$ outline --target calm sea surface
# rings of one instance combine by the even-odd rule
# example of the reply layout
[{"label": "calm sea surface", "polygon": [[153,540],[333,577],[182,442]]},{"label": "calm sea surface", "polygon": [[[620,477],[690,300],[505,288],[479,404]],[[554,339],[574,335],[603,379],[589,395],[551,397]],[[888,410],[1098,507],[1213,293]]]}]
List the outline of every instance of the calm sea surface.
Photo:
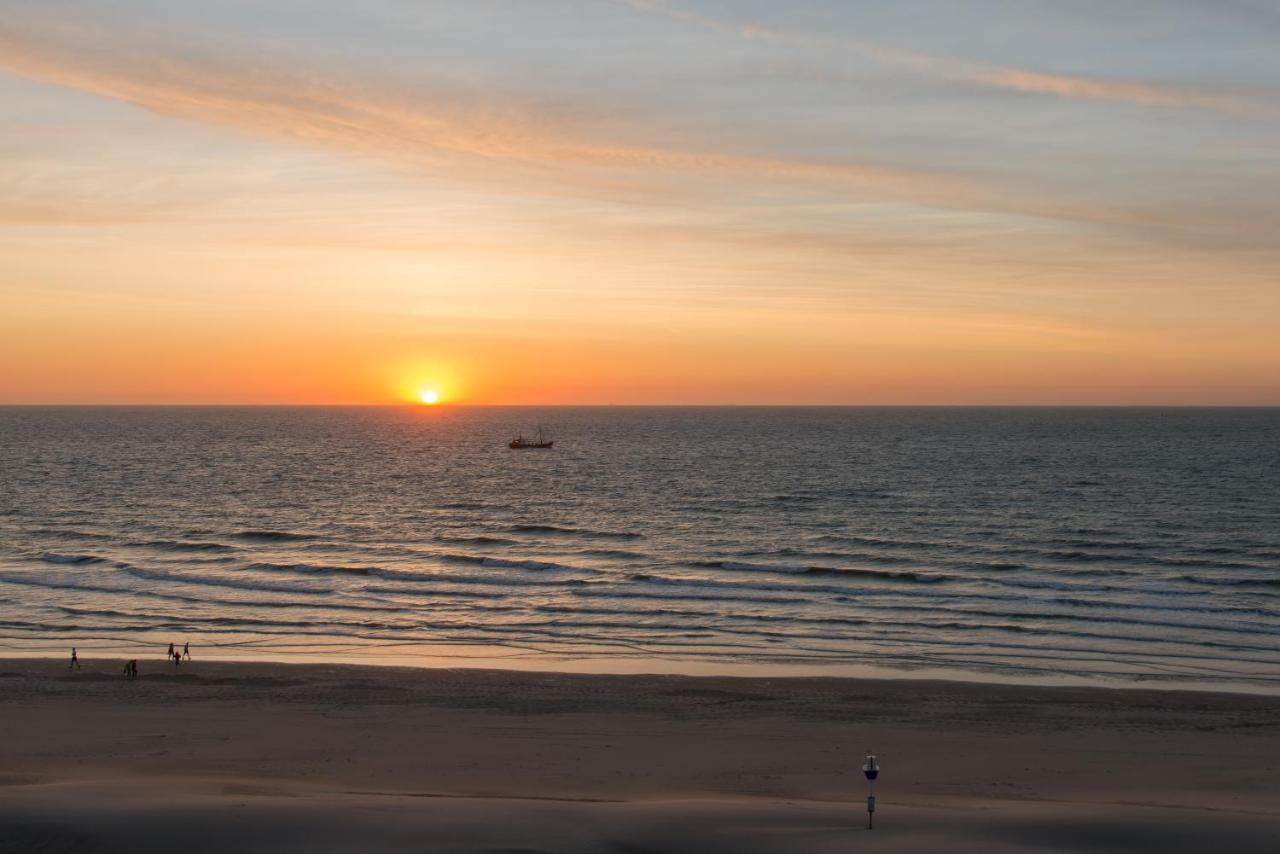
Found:
[{"label": "calm sea surface", "polygon": [[[611,669],[844,673],[867,666],[968,678],[1076,679],[1280,691],[1280,409],[258,408],[0,408],[0,654],[62,654],[75,643],[83,655],[133,657],[189,640],[198,654],[426,663],[438,660]],[[543,423],[558,441],[553,451],[510,451],[506,440]]]}]

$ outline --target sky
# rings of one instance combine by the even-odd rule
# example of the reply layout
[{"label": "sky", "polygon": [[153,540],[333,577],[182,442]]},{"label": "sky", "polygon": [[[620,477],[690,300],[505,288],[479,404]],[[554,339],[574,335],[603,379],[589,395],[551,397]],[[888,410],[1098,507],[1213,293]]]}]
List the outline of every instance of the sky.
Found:
[{"label": "sky", "polygon": [[435,388],[446,402],[500,404],[1280,404],[1280,3],[1273,0],[1009,0],[714,2],[703,0],[401,0],[244,2],[0,0],[0,403],[398,403]]}]

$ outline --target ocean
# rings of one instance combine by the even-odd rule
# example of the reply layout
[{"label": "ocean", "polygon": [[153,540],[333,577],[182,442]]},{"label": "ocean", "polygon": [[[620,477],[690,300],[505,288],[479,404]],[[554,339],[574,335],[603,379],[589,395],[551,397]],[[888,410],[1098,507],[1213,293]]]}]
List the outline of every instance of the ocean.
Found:
[{"label": "ocean", "polygon": [[[887,675],[1280,691],[1280,410],[1192,408],[521,408],[440,406],[369,408],[0,407],[0,650],[9,655],[63,655],[75,644],[84,657],[158,656],[169,642],[190,642],[196,656],[666,672]],[[508,439],[543,424],[557,443],[551,451],[507,449]]]}]

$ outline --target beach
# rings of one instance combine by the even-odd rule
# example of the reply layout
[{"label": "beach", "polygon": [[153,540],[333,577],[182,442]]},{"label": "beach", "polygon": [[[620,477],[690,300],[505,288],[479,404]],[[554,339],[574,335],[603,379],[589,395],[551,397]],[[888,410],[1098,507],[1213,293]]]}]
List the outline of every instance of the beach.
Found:
[{"label": "beach", "polygon": [[[53,659],[0,661],[0,851],[302,851],[558,852],[1099,851],[1271,851],[1280,837],[1280,703],[1270,696],[1157,690],[1019,686],[940,681],[611,675],[194,661],[175,668],[159,660],[142,661],[139,680],[123,680],[120,661],[87,658],[78,672]],[[867,831],[862,762],[869,749],[881,758],[875,830]]]}]

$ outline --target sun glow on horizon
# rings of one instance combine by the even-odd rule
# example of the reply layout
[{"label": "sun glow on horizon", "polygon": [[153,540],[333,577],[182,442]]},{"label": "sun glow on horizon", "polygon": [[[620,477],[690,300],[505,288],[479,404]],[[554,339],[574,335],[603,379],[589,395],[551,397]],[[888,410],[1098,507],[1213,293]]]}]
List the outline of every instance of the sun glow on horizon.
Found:
[{"label": "sun glow on horizon", "polygon": [[434,405],[440,402],[440,394],[438,390],[433,388],[427,388],[420,391],[418,396],[420,404],[427,405]]}]

